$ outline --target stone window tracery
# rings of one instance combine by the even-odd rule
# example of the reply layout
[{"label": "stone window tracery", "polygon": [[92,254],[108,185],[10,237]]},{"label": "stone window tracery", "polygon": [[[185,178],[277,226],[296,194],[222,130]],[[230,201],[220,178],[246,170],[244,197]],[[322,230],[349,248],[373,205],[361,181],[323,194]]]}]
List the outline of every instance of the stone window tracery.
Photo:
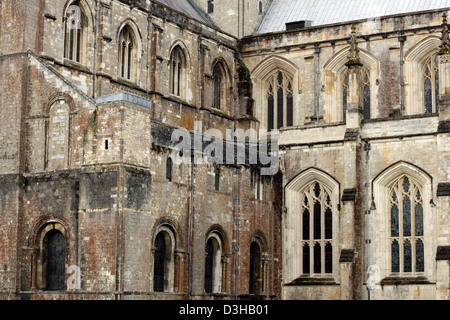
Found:
[{"label": "stone window tracery", "polygon": [[439,112],[439,58],[437,55],[433,55],[424,61],[423,68],[423,79],[424,101],[424,111],[426,114],[435,113]]},{"label": "stone window tracery", "polygon": [[333,205],[330,197],[331,193],[325,186],[315,180],[305,188],[302,195],[302,216],[301,220],[302,239],[301,243],[302,251],[302,258],[303,274],[317,274],[321,275],[333,273]]},{"label": "stone window tracery", "polygon": [[67,8],[65,19],[65,39],[64,58],[80,63],[82,63],[83,55],[82,57],[83,47],[83,39],[86,25],[86,21],[83,12],[77,2],[75,2]]},{"label": "stone window tracery", "polygon": [[170,74],[171,80],[170,84],[171,88],[170,89],[172,94],[176,96],[181,97],[182,95],[184,83],[183,84],[184,75],[185,61],[183,52],[180,47],[177,46],[172,52],[170,62]]},{"label": "stone window tracery", "polygon": [[423,191],[421,186],[412,179],[406,176],[403,176],[391,186],[390,195],[390,226],[391,260],[391,272],[395,274],[406,274],[423,273],[425,264],[424,257],[424,216]]},{"label": "stone window tracery", "polygon": [[125,26],[121,31],[119,37],[118,47],[119,73],[120,77],[129,80],[133,80],[134,75],[133,74],[134,66],[136,58],[136,46],[134,42],[134,38],[132,32],[128,26]]},{"label": "stone window tracery", "polygon": [[292,85],[293,81],[291,77],[282,72],[277,72],[269,78],[268,82],[267,99],[267,105],[268,109],[267,113],[268,117],[268,129],[269,131],[283,127],[293,126],[293,87]]}]

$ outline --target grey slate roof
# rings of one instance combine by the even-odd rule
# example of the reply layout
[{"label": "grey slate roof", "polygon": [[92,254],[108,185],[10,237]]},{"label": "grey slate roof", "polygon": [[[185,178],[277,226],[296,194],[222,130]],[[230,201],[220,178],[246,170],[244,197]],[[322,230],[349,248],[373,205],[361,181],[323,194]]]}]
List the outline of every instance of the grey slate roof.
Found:
[{"label": "grey slate roof", "polygon": [[303,20],[308,20],[312,21],[312,26],[316,26],[342,22],[373,18],[397,14],[406,13],[445,8],[450,8],[450,0],[272,0],[267,9],[259,25],[253,33],[257,34],[282,31],[286,30],[285,23]]},{"label": "grey slate roof", "polygon": [[208,15],[204,12],[196,2],[191,0],[154,0],[168,7],[185,14],[187,16],[202,22],[206,24],[211,26],[215,26],[214,22],[210,19]]}]

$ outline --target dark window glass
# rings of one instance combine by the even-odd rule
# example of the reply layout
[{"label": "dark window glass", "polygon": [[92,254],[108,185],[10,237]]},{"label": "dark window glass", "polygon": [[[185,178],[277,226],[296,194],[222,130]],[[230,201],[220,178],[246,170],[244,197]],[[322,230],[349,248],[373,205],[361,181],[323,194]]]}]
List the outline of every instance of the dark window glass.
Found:
[{"label": "dark window glass", "polygon": [[325,248],[325,273],[327,273],[329,274],[333,272],[332,263],[332,245],[329,243],[328,243]]},{"label": "dark window glass", "polygon": [[261,269],[260,267],[261,265],[261,251],[259,245],[255,242],[253,242],[250,247],[250,279],[249,293],[252,294],[259,294],[260,288],[259,282]]},{"label": "dark window glass", "polygon": [[278,79],[278,84],[279,86],[277,94],[277,127],[279,130],[279,128],[283,127],[284,121],[284,100],[283,79],[283,75],[279,72]]},{"label": "dark window glass", "polygon": [[314,207],[314,239],[321,239],[321,206],[320,202],[315,202]]},{"label": "dark window glass", "polygon": [[173,162],[171,158],[168,158],[166,164],[166,176],[167,180],[172,181],[172,176]]},{"label": "dark window glass", "polygon": [[208,0],[208,12],[209,14],[214,13],[214,0]]},{"label": "dark window glass", "polygon": [[289,93],[287,97],[287,125],[288,127],[293,126],[293,97],[292,93]]},{"label": "dark window glass", "polygon": [[155,242],[154,265],[154,292],[164,292],[165,263],[165,251],[166,253],[165,239],[163,234],[159,233],[156,238]]},{"label": "dark window glass", "polygon": [[428,78],[425,79],[424,87],[425,105],[425,113],[427,114],[432,113],[432,104],[433,106],[432,97],[432,84],[430,79]]},{"label": "dark window glass", "polygon": [[212,293],[213,283],[213,270],[214,254],[214,250],[211,238],[206,245],[206,252],[205,273],[205,292],[208,293]]},{"label": "dark window glass", "polygon": [[321,273],[321,247],[319,243],[316,243],[314,246],[314,273],[319,274]]},{"label": "dark window glass", "polygon": [[411,202],[409,197],[405,196],[403,200],[403,236],[407,237],[411,236]]},{"label": "dark window glass", "polygon": [[48,245],[47,278],[47,290],[65,290],[65,264],[66,248],[65,237],[61,232],[57,231],[51,231],[48,235]]},{"label": "dark window glass", "polygon": [[412,255],[411,242],[408,240],[406,240],[404,244],[404,272],[412,272]]},{"label": "dark window glass", "polygon": [[330,208],[327,208],[326,212],[325,210],[325,239],[332,239],[332,211]]},{"label": "dark window glass", "polygon": [[423,241],[419,239],[416,243],[416,272],[424,272],[424,246]]},{"label": "dark window glass", "polygon": [[399,244],[396,240],[394,241],[393,241],[391,245],[392,259],[392,272],[395,273],[399,273],[400,271],[400,257],[399,248]]},{"label": "dark window glass", "polygon": [[303,273],[306,274],[310,274],[310,248],[309,244],[305,243],[303,246]]},{"label": "dark window glass", "polygon": [[273,96],[269,96],[268,101],[268,129],[269,131],[274,129],[274,100]]},{"label": "dark window glass", "polygon": [[215,190],[218,191],[220,190],[220,169],[218,168],[216,168],[215,173]]},{"label": "dark window glass", "polygon": [[309,226],[310,218],[310,214],[309,210],[305,208],[303,212],[303,240],[310,240],[310,224]]},{"label": "dark window glass", "polygon": [[422,204],[418,203],[416,206],[415,211],[415,235],[418,236],[422,236],[424,235],[423,220],[423,209]]},{"label": "dark window glass", "polygon": [[221,109],[222,91],[223,75],[221,70],[219,64],[217,64],[214,69],[213,77],[214,79],[214,108],[219,109]]}]

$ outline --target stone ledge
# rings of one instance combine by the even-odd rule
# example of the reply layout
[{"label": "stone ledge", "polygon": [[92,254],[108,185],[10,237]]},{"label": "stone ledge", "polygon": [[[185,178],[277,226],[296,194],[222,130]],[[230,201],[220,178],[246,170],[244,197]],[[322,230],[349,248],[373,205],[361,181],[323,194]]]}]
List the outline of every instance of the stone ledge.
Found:
[{"label": "stone ledge", "polygon": [[426,277],[422,276],[417,276],[419,277],[388,277],[383,279],[380,283],[382,286],[385,285],[418,285],[429,284],[433,284],[435,283],[429,281]]},{"label": "stone ledge", "polygon": [[301,276],[300,278],[296,279],[290,283],[284,285],[287,286],[329,286],[340,285],[332,278],[317,278],[306,276]]}]

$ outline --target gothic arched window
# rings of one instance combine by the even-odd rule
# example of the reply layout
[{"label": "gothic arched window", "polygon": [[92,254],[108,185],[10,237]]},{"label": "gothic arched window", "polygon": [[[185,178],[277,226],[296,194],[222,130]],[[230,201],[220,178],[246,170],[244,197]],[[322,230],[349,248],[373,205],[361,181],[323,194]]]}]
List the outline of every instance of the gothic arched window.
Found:
[{"label": "gothic arched window", "polygon": [[171,73],[170,74],[171,80],[170,84],[171,86],[170,91],[171,89],[171,94],[178,96],[182,96],[183,88],[184,84],[183,80],[184,76],[185,61],[184,54],[181,48],[178,45],[172,52],[170,62],[170,69]]},{"label": "gothic arched window", "polygon": [[424,273],[425,269],[424,252],[424,215],[423,192],[422,187],[412,179],[402,175],[391,187],[390,196],[390,226],[391,260],[391,272],[398,274]]},{"label": "gothic arched window", "polygon": [[125,26],[121,31],[119,36],[118,47],[119,73],[120,77],[128,80],[132,80],[134,73],[135,63],[136,57],[136,47],[131,28],[129,26]]},{"label": "gothic arched window", "polygon": [[304,191],[302,197],[302,216],[301,220],[302,228],[302,240],[303,274],[331,274],[333,270],[333,207],[331,199],[331,192],[316,180],[308,186]]},{"label": "gothic arched window", "polygon": [[423,65],[423,79],[424,101],[424,110],[426,114],[435,113],[439,112],[439,58],[436,54],[427,59]]},{"label": "gothic arched window", "polygon": [[64,57],[70,60],[81,63],[83,58],[83,39],[86,26],[87,23],[84,15],[82,10],[78,4],[78,1],[76,1],[68,7],[66,12],[65,19],[65,42]]},{"label": "gothic arched window", "polygon": [[216,109],[221,109],[225,106],[226,96],[226,78],[225,76],[226,74],[223,67],[221,63],[217,63],[214,68],[213,71],[213,107]]},{"label": "gothic arched window", "polygon": [[286,127],[293,126],[293,93],[292,78],[282,72],[278,72],[269,78],[268,83],[267,99],[268,113],[268,130],[279,129],[282,127]]}]

